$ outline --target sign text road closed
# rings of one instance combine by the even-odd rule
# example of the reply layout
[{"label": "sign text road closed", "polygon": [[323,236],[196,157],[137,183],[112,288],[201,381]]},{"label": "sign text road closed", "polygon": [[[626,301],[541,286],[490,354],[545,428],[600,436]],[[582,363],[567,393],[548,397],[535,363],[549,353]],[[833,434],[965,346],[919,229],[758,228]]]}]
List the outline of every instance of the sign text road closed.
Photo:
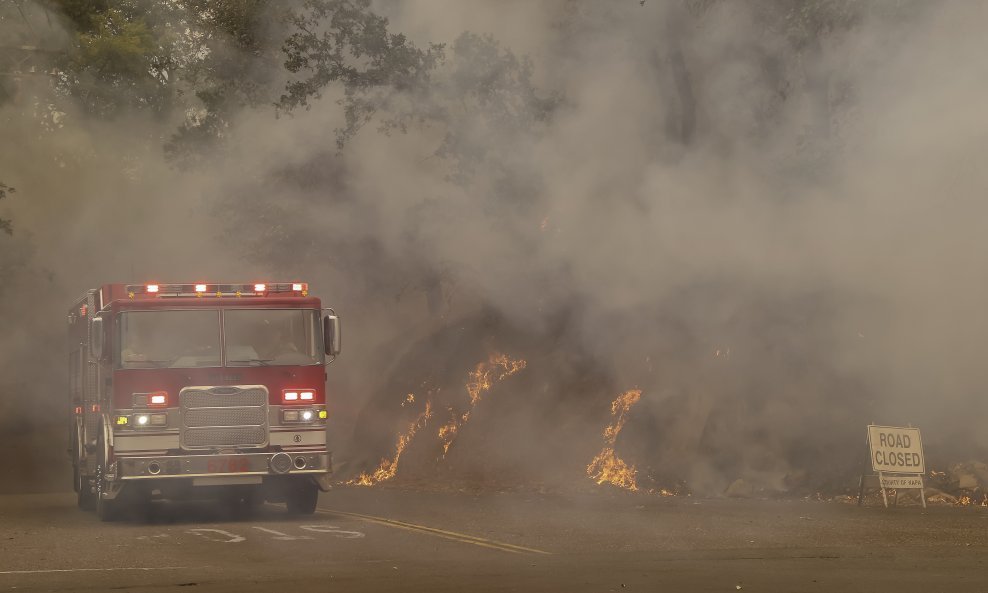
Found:
[{"label": "sign text road closed", "polygon": [[874,471],[907,474],[925,474],[925,464],[919,428],[888,427],[869,425],[868,434],[872,467]]}]

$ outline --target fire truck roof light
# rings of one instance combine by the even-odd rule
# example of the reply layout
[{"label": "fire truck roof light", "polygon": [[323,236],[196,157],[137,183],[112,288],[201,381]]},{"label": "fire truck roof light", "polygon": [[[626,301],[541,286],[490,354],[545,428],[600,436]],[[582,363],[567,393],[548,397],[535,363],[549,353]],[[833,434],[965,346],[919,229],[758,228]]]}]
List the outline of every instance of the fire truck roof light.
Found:
[{"label": "fire truck roof light", "polygon": [[278,283],[266,282],[238,283],[228,284],[204,282],[194,283],[162,284],[161,283],[128,285],[125,287],[129,298],[150,297],[202,297],[207,295],[221,297],[227,296],[248,297],[264,297],[285,294],[292,296],[308,296],[309,290],[309,283],[299,282],[282,282]]},{"label": "fire truck roof light", "polygon": [[311,391],[302,391],[300,394],[300,399],[305,400],[313,400],[315,394]]},{"label": "fire truck roof light", "polygon": [[158,393],[154,394],[151,394],[150,399],[150,404],[155,405],[163,405],[167,403],[167,399],[166,394],[162,393]]},{"label": "fire truck roof light", "polygon": [[285,391],[284,394],[284,401],[296,401],[299,397],[299,393],[295,391]]}]

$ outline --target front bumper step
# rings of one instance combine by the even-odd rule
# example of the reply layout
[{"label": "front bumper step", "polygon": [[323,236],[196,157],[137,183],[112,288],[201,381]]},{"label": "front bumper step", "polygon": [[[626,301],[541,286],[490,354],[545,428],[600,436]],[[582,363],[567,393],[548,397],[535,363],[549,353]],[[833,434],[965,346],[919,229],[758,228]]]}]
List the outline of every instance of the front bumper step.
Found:
[{"label": "front bumper step", "polygon": [[226,476],[260,476],[329,474],[332,469],[330,452],[280,452],[278,453],[260,453],[216,455],[153,456],[143,457],[119,457],[116,462],[116,479],[124,481],[173,478],[217,477]]}]

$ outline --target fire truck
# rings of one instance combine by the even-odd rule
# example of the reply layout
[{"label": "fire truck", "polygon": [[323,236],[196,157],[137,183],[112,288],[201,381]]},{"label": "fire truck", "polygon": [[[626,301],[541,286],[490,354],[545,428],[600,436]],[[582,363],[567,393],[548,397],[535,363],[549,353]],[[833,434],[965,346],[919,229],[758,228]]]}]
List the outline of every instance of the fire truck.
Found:
[{"label": "fire truck", "polygon": [[328,490],[332,462],[326,439],[326,366],[340,354],[340,320],[332,309],[323,308],[319,299],[309,295],[308,283],[109,284],[86,292],[69,310],[70,444],[74,484],[80,508],[94,510],[102,521],[113,520],[123,508],[155,499],[222,497],[246,507],[262,502],[285,502],[289,513],[313,514],[320,490]]}]

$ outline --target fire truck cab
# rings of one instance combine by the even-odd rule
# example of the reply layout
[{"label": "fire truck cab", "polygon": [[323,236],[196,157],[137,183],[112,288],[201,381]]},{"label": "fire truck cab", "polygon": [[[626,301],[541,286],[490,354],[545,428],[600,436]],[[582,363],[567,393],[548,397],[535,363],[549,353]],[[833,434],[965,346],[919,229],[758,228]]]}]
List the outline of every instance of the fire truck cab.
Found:
[{"label": "fire truck cab", "polygon": [[332,309],[323,309],[319,299],[309,296],[307,283],[227,284],[111,284],[87,291],[69,310],[70,452],[80,508],[95,509],[101,520],[112,520],[123,506],[157,498],[176,499],[220,496],[246,506],[264,501],[285,502],[290,513],[307,514],[315,511],[319,490],[328,490],[332,462],[326,439],[326,365],[340,353],[340,321]]}]

